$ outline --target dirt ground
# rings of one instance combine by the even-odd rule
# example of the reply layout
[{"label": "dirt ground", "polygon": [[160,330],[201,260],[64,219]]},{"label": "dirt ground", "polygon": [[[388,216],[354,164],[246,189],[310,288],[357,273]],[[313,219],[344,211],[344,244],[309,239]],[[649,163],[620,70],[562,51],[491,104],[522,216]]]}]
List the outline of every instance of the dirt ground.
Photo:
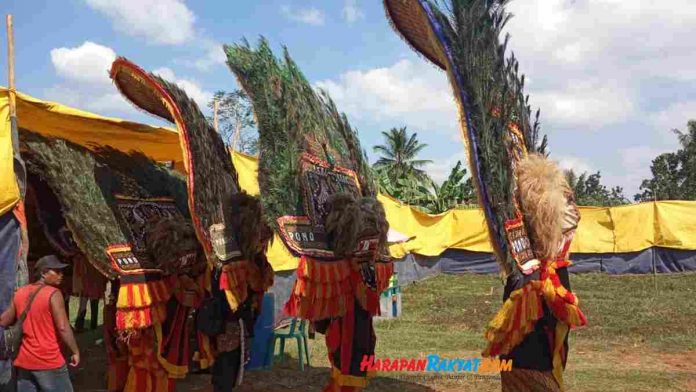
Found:
[{"label": "dirt ground", "polygon": [[[611,392],[696,391],[696,302],[693,295],[696,285],[696,274],[676,274],[651,276],[628,276],[614,277],[603,274],[573,275],[573,284],[589,322],[588,326],[571,333],[569,359],[564,376],[566,392]],[[481,333],[499,306],[500,285],[494,276],[463,275],[453,276],[444,275],[422,281],[405,289],[403,293],[403,316],[396,320],[379,321],[375,325],[378,338],[376,353],[377,357],[423,358],[432,352],[448,359],[478,357],[483,343]],[[244,383],[238,390],[245,392],[320,392],[329,375],[329,366],[322,335],[317,335],[315,340],[309,340],[311,366],[303,372],[298,369],[295,345],[289,342],[288,356],[271,369],[246,372]],[[366,391],[403,391],[407,392],[444,391],[500,391],[499,377],[464,374],[451,378],[429,373],[381,373],[370,382]],[[81,366],[73,371],[75,390],[81,392],[105,391],[106,359],[100,331],[89,331],[78,336],[83,358]],[[210,375],[191,375],[177,383],[177,391],[210,392]]]},{"label": "dirt ground", "polygon": [[[631,379],[631,386],[618,384],[610,390],[623,391],[652,391],[651,382],[641,382],[642,377],[668,377],[664,381],[669,383],[669,377],[674,377],[670,387],[662,391],[696,391],[696,350],[677,353],[662,353],[641,349],[637,350],[621,346],[599,351],[578,349],[573,352],[566,376],[568,382],[566,390],[570,392],[606,390],[604,384],[594,384],[594,375],[599,373],[609,375],[613,371],[618,382],[627,378]],[[320,392],[327,379],[330,370],[323,358],[311,357],[316,367],[309,367],[304,372],[300,371],[294,357],[288,356],[271,370],[256,370],[245,373],[244,383],[238,390],[242,392]],[[463,375],[458,379],[446,379],[440,376],[427,377],[422,375],[402,374],[389,374],[388,377],[382,376],[373,379],[366,391],[402,391],[406,392],[453,391],[500,391],[499,379],[495,376],[478,377]],[[97,330],[77,335],[83,354],[82,365],[73,371],[75,391],[94,392],[106,391],[105,384],[106,357]],[[209,374],[191,375],[177,383],[177,391],[211,392]],[[310,341],[312,354],[323,352],[323,339],[319,335],[317,340]]]}]

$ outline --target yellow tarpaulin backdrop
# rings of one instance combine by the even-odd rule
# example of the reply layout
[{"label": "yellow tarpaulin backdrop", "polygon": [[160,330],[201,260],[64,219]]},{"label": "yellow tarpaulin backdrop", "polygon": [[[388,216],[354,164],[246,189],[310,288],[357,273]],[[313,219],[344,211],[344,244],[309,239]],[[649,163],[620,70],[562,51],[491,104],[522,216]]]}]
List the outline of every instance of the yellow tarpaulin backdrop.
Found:
[{"label": "yellow tarpaulin backdrop", "polygon": [[[680,249],[696,249],[696,201],[664,201],[609,208],[589,207],[580,207],[581,219],[571,250],[580,253],[619,253],[640,251],[653,246],[659,246]],[[390,250],[393,256],[400,258],[411,252],[427,256],[438,256],[447,249],[458,249],[482,252],[492,252],[482,211],[478,209],[459,209],[436,215],[430,215],[405,205],[385,195],[378,195],[379,199],[384,206],[390,227],[413,239],[405,243],[391,246]],[[234,152],[233,160],[238,173],[241,187],[251,194],[258,194],[257,171],[257,159]],[[294,269],[298,261],[288,253],[278,238],[269,251],[268,257],[275,270]]]},{"label": "yellow tarpaulin backdrop", "polygon": [[14,176],[13,155],[10,121],[9,101],[7,91],[0,98],[0,216],[12,209],[19,199],[19,190]]},{"label": "yellow tarpaulin backdrop", "polygon": [[[619,253],[640,251],[654,245],[678,249],[696,249],[696,202],[682,201],[665,201],[610,208],[580,207],[582,217],[571,251],[585,253]],[[58,104],[43,101],[18,93],[17,98],[18,127],[48,136],[60,137],[89,148],[102,145],[109,145],[122,151],[137,150],[158,161],[173,161],[178,169],[184,168],[177,133],[166,127],[154,127],[113,118],[104,117]],[[491,252],[483,215],[479,209],[466,209],[454,210],[438,215],[428,215],[383,195],[379,195],[392,228],[413,239],[405,243],[391,246],[390,250],[395,257],[402,257],[409,252],[429,256],[437,256],[448,248],[484,252]],[[12,156],[7,89],[0,87],[0,214],[8,211],[19,199],[12,167]],[[255,158],[235,153],[233,157],[241,188],[254,195],[259,193],[257,178],[257,162]],[[298,260],[289,253],[277,235],[267,257],[276,271],[296,269]]]},{"label": "yellow tarpaulin backdrop", "polygon": [[[183,161],[177,134],[174,130],[163,127],[155,127],[114,118],[105,117],[52,102],[43,101],[18,92],[16,96],[18,127],[50,137],[62,138],[89,148],[97,146],[109,145],[123,151],[137,150],[157,161],[172,161],[176,168],[183,169]],[[9,116],[9,93],[7,88],[0,86],[0,174],[0,215],[10,209],[19,200],[12,168],[12,157]]]}]

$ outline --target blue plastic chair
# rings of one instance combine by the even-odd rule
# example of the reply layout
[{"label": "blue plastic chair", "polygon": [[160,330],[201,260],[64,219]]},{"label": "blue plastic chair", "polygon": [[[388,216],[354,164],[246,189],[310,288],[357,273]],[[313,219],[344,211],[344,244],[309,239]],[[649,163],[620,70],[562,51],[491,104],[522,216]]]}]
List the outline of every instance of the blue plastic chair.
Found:
[{"label": "blue plastic chair", "polygon": [[298,355],[300,370],[304,370],[306,360],[307,366],[310,366],[307,331],[309,321],[296,318],[291,318],[289,324],[274,331],[268,342],[269,346],[266,352],[266,356],[265,367],[272,367],[275,356],[275,346],[276,340],[280,339],[280,348],[278,356],[282,357],[285,352],[285,339],[295,339],[298,347]]}]

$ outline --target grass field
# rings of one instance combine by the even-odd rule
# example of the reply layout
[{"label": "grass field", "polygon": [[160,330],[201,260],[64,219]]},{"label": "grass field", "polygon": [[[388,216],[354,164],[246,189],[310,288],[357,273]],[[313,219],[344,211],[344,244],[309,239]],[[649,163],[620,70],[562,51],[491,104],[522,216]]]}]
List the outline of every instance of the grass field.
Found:
[{"label": "grass field", "polygon": [[[572,275],[572,285],[589,320],[588,327],[571,332],[569,361],[565,375],[567,392],[593,391],[696,391],[696,274],[615,277],[603,274]],[[482,330],[500,305],[503,288],[496,276],[469,275],[442,275],[413,284],[403,290],[403,318],[376,323],[378,357],[424,357],[431,353],[444,357],[476,357],[483,347]],[[328,375],[328,362],[322,336],[318,334],[316,340],[310,340],[312,368],[300,373],[298,369],[294,344],[290,343],[289,356],[272,370],[248,372],[242,391],[320,391]],[[453,380],[435,376],[427,380],[422,375],[383,373],[373,380],[366,391],[500,391],[499,381],[494,376],[483,379],[465,378]],[[178,391],[208,391],[208,376],[196,376],[180,384]],[[79,379],[89,380],[92,376],[103,377],[103,370],[89,366],[92,370],[82,369]],[[90,361],[101,367],[97,347],[88,341],[96,336],[88,333],[82,337],[95,348]]]}]

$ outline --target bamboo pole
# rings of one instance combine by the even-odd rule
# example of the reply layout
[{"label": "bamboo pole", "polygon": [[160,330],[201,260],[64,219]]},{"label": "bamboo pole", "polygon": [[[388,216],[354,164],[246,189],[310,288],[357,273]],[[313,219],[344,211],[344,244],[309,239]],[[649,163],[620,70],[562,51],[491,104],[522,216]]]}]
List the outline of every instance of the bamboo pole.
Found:
[{"label": "bamboo pole", "polygon": [[215,131],[219,133],[218,114],[219,104],[219,100],[215,99],[213,103],[213,124]]},{"label": "bamboo pole", "polygon": [[236,151],[237,144],[239,140],[241,129],[241,119],[237,117],[237,120],[235,124],[235,130],[233,140],[233,145],[232,147],[233,151]]},{"label": "bamboo pole", "polygon": [[24,198],[26,186],[26,168],[20,154],[16,101],[15,68],[14,37],[13,30],[13,22],[12,15],[8,14],[6,17],[6,27],[8,47],[8,92],[10,115],[11,141],[12,141],[14,170],[22,199]]},{"label": "bamboo pole", "polygon": [[12,15],[8,14],[6,18],[8,49],[8,81],[9,95],[10,117],[16,117],[16,108],[15,85],[14,58],[15,58],[14,51],[14,47],[13,24]]},{"label": "bamboo pole", "polygon": [[20,199],[19,203],[15,205],[13,212],[20,224],[21,246],[20,251],[17,255],[17,274],[15,278],[17,287],[29,283],[29,274],[26,261],[29,247],[29,239],[27,235],[26,218],[24,210],[24,199],[26,188],[26,168],[20,154],[16,104],[15,64],[13,24],[12,15],[8,14],[6,17],[6,27],[8,47],[8,91],[10,118],[11,135],[13,150],[13,160],[14,172],[20,194]]}]

